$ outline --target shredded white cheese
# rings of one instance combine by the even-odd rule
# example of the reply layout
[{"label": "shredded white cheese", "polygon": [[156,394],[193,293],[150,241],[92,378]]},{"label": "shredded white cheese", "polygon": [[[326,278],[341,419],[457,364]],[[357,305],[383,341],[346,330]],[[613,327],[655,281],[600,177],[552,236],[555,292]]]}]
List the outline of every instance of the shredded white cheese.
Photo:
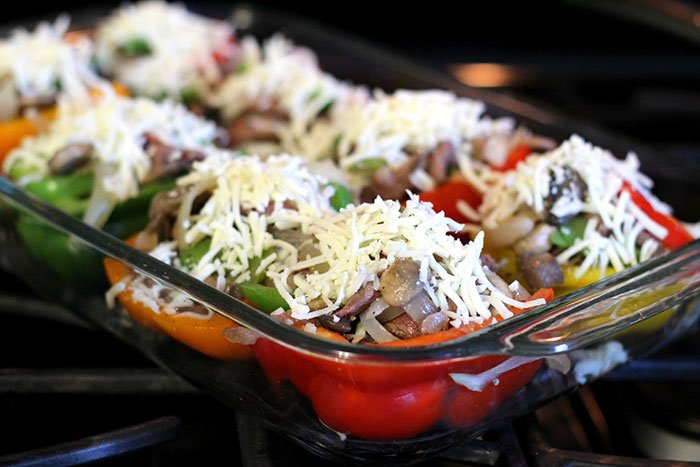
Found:
[{"label": "shredded white cheese", "polygon": [[138,193],[140,183],[149,172],[153,163],[144,148],[145,133],[151,133],[168,145],[184,149],[200,149],[214,143],[219,131],[215,125],[191,113],[181,105],[170,101],[158,103],[144,98],[132,99],[106,95],[93,105],[76,105],[66,102],[61,102],[56,120],[51,124],[47,132],[35,137],[25,138],[20,146],[9,154],[4,166],[6,172],[16,163],[21,163],[24,171],[30,174],[17,181],[24,184],[48,175],[49,171],[47,162],[61,149],[73,143],[87,143],[93,146],[93,164],[97,172],[106,174],[99,182],[114,201],[121,201],[134,196]]},{"label": "shredded white cheese", "polygon": [[[89,96],[89,88],[104,85],[104,81],[100,79],[90,67],[90,60],[92,52],[92,46],[87,36],[76,36],[67,41],[64,37],[70,24],[69,16],[59,16],[54,23],[40,23],[33,32],[22,29],[15,30],[10,37],[0,43],[0,94],[5,95],[5,91],[14,93],[29,101],[35,100],[43,103],[55,101],[58,94],[68,96],[73,99],[86,100]],[[4,98],[3,106],[7,105]]]},{"label": "shredded white cheese", "polygon": [[[198,213],[180,212],[175,224],[188,220],[184,235],[184,246],[173,241],[161,243],[151,254],[167,263],[186,270],[201,281],[213,277],[217,288],[223,290],[228,283],[249,281],[251,276],[251,260],[263,258],[257,269],[262,271],[271,264],[299,262],[297,247],[272,235],[268,230],[273,227],[279,230],[302,229],[305,220],[335,213],[329,201],[333,191],[324,178],[313,174],[305,167],[303,159],[287,155],[272,156],[264,160],[256,156],[241,156],[231,151],[209,149],[206,160],[194,164],[192,173],[178,179],[178,185],[193,196],[208,191],[212,194]],[[180,264],[176,250],[194,245],[207,239],[211,242],[209,248],[198,263],[190,267]],[[145,286],[142,282],[132,286],[148,296],[157,296],[152,286]],[[176,313],[175,305],[169,303],[164,306],[165,312]]]},{"label": "shredded white cheese", "polygon": [[[344,113],[347,106],[363,104],[367,99],[365,88],[355,88],[320,70],[315,54],[309,49],[295,45],[281,35],[275,35],[261,45],[254,39],[249,37],[242,40],[241,46],[244,57],[240,72],[231,74],[222,84],[216,95],[212,99],[212,105],[220,109],[224,118],[230,122],[250,110],[275,112],[284,118],[264,129],[278,135],[279,145],[272,148],[302,154],[308,159],[315,160],[330,156],[334,140],[337,135],[335,120]],[[318,122],[318,116],[323,113],[326,118]]]},{"label": "shredded white cheese", "polygon": [[[474,241],[466,245],[448,234],[460,230],[462,226],[440,213],[435,213],[429,203],[422,203],[413,195],[403,208],[397,201],[385,201],[378,198],[372,203],[367,203],[341,210],[337,215],[323,218],[317,216],[300,219],[305,231],[313,235],[320,253],[304,262],[290,262],[273,264],[268,275],[289,305],[294,318],[307,319],[330,313],[338,309],[365,284],[371,283],[376,291],[379,287],[379,276],[398,258],[410,258],[421,264],[420,280],[424,282],[424,289],[435,305],[450,318],[453,326],[458,327],[471,322],[480,323],[497,315],[509,312],[506,305],[523,309],[543,304],[543,300],[520,302],[509,297],[488,280],[479,259],[483,245],[483,233],[478,234]],[[312,311],[308,305],[313,300],[321,300],[326,306]],[[324,264],[324,268],[308,270],[309,264]]]},{"label": "shredded white cheese", "polygon": [[[370,104],[351,107],[340,124],[342,135],[338,144],[338,155],[341,168],[352,170],[368,160],[379,160],[391,167],[403,165],[415,154],[433,150],[441,142],[450,142],[455,149],[458,161],[470,159],[472,151],[471,140],[496,132],[509,134],[512,130],[512,123],[508,118],[495,121],[483,116],[485,105],[481,102],[458,97],[447,91],[435,90],[419,91],[399,90],[391,94],[376,90]],[[432,181],[426,172],[414,176],[412,182],[418,186],[430,187]]]},{"label": "shredded white cheese", "polygon": [[[182,4],[171,4],[161,1],[149,1],[125,5],[99,26],[95,34],[97,60],[101,69],[138,94],[153,96],[165,95],[179,99],[183,90],[190,89],[198,92],[201,97],[206,96],[210,86],[223,78],[223,72],[217,61],[233,59],[237,51],[232,41],[234,33],[231,23],[212,19],[191,13]],[[119,49],[134,39],[143,40],[152,52],[144,56],[134,57],[123,57]]]},{"label": "shredded white cheese", "polygon": [[634,153],[629,153],[625,160],[616,159],[610,152],[595,146],[575,135],[550,152],[530,156],[513,171],[504,174],[487,190],[479,212],[484,228],[493,229],[522,209],[527,208],[543,218],[546,214],[545,201],[550,195],[552,187],[561,183],[567,170],[577,174],[585,187],[583,199],[579,197],[576,190],[564,191],[551,208],[552,213],[558,216],[575,215],[585,213],[599,216],[590,219],[584,231],[584,235],[557,256],[557,261],[563,265],[576,255],[583,255],[583,261],[577,269],[575,275],[580,278],[590,268],[600,268],[602,274],[609,264],[617,271],[650,258],[661,247],[655,239],[646,239],[638,253],[636,246],[636,239],[644,229],[657,238],[663,239],[667,234],[666,229],[652,220],[630,200],[630,194],[625,190],[620,190],[625,182],[638,191],[654,205],[667,212],[669,208],[650,193],[652,181],[639,171],[639,161]]}]

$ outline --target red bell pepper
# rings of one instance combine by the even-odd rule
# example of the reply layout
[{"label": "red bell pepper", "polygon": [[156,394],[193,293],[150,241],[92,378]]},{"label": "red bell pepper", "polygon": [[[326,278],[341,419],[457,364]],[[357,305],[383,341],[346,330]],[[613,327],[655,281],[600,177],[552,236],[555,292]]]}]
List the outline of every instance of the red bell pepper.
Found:
[{"label": "red bell pepper", "polygon": [[457,200],[463,200],[473,208],[477,210],[482,201],[482,196],[477,190],[465,181],[450,181],[441,185],[430,191],[419,194],[420,200],[432,203],[433,207],[436,212],[444,211],[446,216],[458,222],[463,223],[469,222],[457,208]]},{"label": "red bell pepper", "polygon": [[674,249],[692,241],[694,238],[687,230],[680,221],[673,217],[662,213],[656,210],[651,204],[641,193],[634,189],[626,182],[624,181],[622,189],[630,194],[631,201],[649,217],[653,221],[666,229],[668,233],[665,238],[659,238],[663,245],[670,249]]},{"label": "red bell pepper", "polygon": [[[287,348],[262,337],[254,346],[254,354],[270,380],[275,384],[288,380],[310,400],[316,413],[325,424],[337,431],[368,439],[383,440],[399,439],[414,436],[439,423],[444,423],[455,428],[465,427],[477,422],[528,382],[540,366],[541,360],[529,362],[501,374],[496,382],[489,383],[480,391],[473,391],[455,382],[448,374],[453,373],[479,374],[496,366],[508,358],[504,356],[483,356],[457,361],[436,360],[414,364],[360,364],[325,359]],[[389,347],[420,346],[442,342],[460,337],[486,325],[471,325],[416,338],[378,345]],[[553,289],[542,289],[532,296],[550,301],[553,296]],[[342,336],[319,327],[319,335],[344,341]]]},{"label": "red bell pepper", "polygon": [[520,162],[524,161],[527,157],[533,150],[527,145],[523,144],[518,144],[512,149],[503,165],[499,167],[493,167],[493,169],[503,172],[514,170]]}]

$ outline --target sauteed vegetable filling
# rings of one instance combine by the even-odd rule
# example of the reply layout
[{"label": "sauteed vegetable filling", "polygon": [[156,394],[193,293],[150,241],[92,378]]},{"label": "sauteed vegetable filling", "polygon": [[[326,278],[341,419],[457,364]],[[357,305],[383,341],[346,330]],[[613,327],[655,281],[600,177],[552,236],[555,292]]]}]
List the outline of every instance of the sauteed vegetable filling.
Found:
[{"label": "sauteed vegetable filling", "polygon": [[249,37],[242,39],[241,46],[243,58],[238,70],[228,76],[209,103],[219,111],[228,128],[233,145],[255,153],[286,151],[301,155],[310,160],[332,157],[338,136],[335,124],[351,106],[367,102],[367,93],[364,88],[351,86],[324,72],[319,68],[315,54],[308,49],[297,46],[280,35],[276,35],[261,44]]},{"label": "sauteed vegetable filling", "polygon": [[639,161],[631,152],[624,161],[617,159],[610,153],[574,136],[554,150],[529,156],[513,171],[502,176],[486,192],[479,213],[482,224],[475,229],[485,228],[490,249],[512,252],[517,258],[518,275],[532,287],[556,287],[570,288],[571,284],[591,282],[608,274],[645,261],[667,249],[678,247],[694,239],[683,225],[671,216],[671,209],[651,194],[652,181],[639,171]]},{"label": "sauteed vegetable filling", "polygon": [[[517,282],[508,284],[489,269],[490,259],[481,260],[483,233],[466,245],[450,235],[461,230],[461,225],[436,212],[413,196],[404,204],[377,198],[374,202],[344,207],[337,213],[332,198],[340,189],[308,171],[299,158],[275,155],[263,162],[257,157],[233,157],[225,150],[195,165],[195,171],[179,180],[177,189],[155,196],[148,225],[135,244],[158,258],[190,272],[194,276],[285,321],[307,323],[312,330],[317,325],[335,331],[354,343],[379,343],[431,334],[453,327],[495,322],[496,317],[512,317],[512,308],[525,309],[545,303],[541,299],[528,301],[530,294]],[[169,303],[157,304],[161,288],[152,292],[148,303],[155,312],[199,312],[206,317],[211,315],[182,296],[167,294]],[[147,279],[133,282],[146,289],[160,286]]]},{"label": "sauteed vegetable filling", "polygon": [[66,16],[61,16],[53,23],[40,23],[33,32],[21,29],[16,30],[6,39],[0,41],[0,164],[7,153],[19,144],[23,137],[36,133],[52,118],[55,112],[54,105],[60,96],[82,101],[89,101],[91,92],[98,88],[107,87],[107,83],[97,76],[91,65],[92,45],[86,36],[74,34],[67,36],[69,21]]}]

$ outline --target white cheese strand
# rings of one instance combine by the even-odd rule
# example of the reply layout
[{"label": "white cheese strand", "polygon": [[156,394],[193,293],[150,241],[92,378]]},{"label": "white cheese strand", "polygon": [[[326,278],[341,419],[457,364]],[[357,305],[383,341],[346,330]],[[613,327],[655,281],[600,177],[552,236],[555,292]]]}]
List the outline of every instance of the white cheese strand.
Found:
[{"label": "white cheese strand", "polygon": [[660,245],[656,240],[647,240],[648,244],[638,253],[634,242],[642,230],[646,230],[657,238],[663,239],[667,234],[666,229],[656,223],[631,201],[629,192],[621,190],[624,182],[642,193],[652,205],[665,206],[647,191],[651,186],[651,181],[639,171],[639,162],[634,154],[630,153],[625,160],[618,160],[609,152],[585,141],[576,134],[552,151],[530,156],[513,171],[501,175],[487,191],[479,211],[484,227],[493,229],[525,206],[539,215],[544,217],[545,201],[550,194],[552,186],[560,182],[566,168],[579,175],[586,189],[585,199],[578,199],[573,192],[564,193],[551,210],[556,215],[594,214],[599,216],[604,227],[610,230],[610,234],[602,235],[591,221],[585,228],[583,237],[576,240],[573,245],[556,256],[559,263],[564,264],[577,255],[584,255],[583,263],[576,268],[575,277],[581,277],[591,268],[598,268],[603,273],[608,264],[618,271],[649,257]]},{"label": "white cheese strand", "polygon": [[[96,55],[100,68],[139,94],[157,96],[163,93],[178,100],[183,90],[189,88],[205,95],[212,84],[224,77],[214,55],[230,59],[236,52],[231,40],[235,31],[230,23],[204,17],[190,12],[182,4],[171,4],[161,1],[147,1],[136,4],[129,4],[122,7],[97,28],[95,35],[96,43]],[[147,56],[122,58],[118,49],[133,39],[143,39],[152,51]]]}]

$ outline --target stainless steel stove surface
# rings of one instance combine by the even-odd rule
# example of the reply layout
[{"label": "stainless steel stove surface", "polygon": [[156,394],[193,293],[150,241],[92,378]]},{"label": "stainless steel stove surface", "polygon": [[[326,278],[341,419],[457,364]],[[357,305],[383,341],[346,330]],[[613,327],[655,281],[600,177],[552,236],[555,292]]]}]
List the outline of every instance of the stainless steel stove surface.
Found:
[{"label": "stainless steel stove surface", "polygon": [[[157,367],[133,349],[76,319],[71,313],[34,294],[7,273],[0,274],[0,465],[53,465],[89,462],[103,466],[142,465],[171,466],[199,465],[294,466],[310,467],[332,465],[301,449],[199,391],[181,379]],[[350,14],[340,18],[316,12],[317,18],[410,51],[449,68],[455,76],[472,85],[485,86],[551,105],[629,135],[700,164],[699,128],[700,94],[698,48],[690,41],[596,12],[557,4],[553,24],[541,18],[519,20],[519,10],[506,18],[496,17],[497,6],[490,7],[490,23],[476,25],[472,35],[446,31],[431,23],[440,19],[431,12],[424,19],[429,39],[410,41],[408,32],[393,34],[372,29],[373,19],[362,27],[353,24],[357,15]],[[692,335],[658,355],[630,363],[602,381],[546,405],[532,415],[501,426],[474,441],[460,445],[426,465],[450,466],[463,465],[620,465],[647,466],[684,465],[681,461],[700,460],[700,334]],[[673,194],[700,190],[698,172],[658,181],[662,196],[678,209],[679,216],[687,220],[700,218],[700,206]],[[643,8],[680,2],[619,2]],[[485,35],[486,28],[511,28],[510,33]],[[301,6],[302,14],[314,14],[314,8]],[[409,8],[409,18],[416,22],[419,14]],[[441,19],[452,27],[462,19]],[[670,31],[684,31],[678,22]],[[527,30],[534,31],[529,37],[519,36]],[[654,456],[677,461],[651,460]]]}]

